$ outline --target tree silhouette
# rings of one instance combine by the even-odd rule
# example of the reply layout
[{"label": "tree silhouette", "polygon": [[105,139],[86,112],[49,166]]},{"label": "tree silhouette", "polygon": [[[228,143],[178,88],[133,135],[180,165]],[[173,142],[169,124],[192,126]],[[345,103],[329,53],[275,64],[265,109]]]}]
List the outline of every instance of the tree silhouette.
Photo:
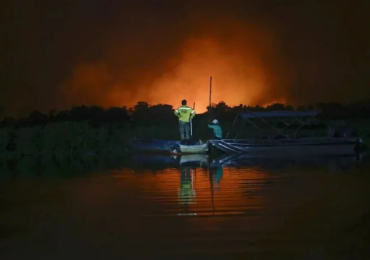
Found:
[{"label": "tree silhouette", "polygon": [[106,122],[126,121],[128,121],[130,117],[129,118],[129,113],[127,108],[125,106],[123,107],[111,107],[106,110],[105,113],[104,117]]},{"label": "tree silhouette", "polygon": [[47,123],[47,122],[49,118],[48,116],[38,111],[32,111],[27,118],[27,121],[32,124],[34,124]]},{"label": "tree silhouette", "polygon": [[149,126],[151,123],[150,118],[151,120],[150,115],[149,110],[150,112],[150,107],[148,103],[144,102],[138,102],[134,107],[131,116],[133,120],[137,125],[142,126]]},{"label": "tree silhouette", "polygon": [[[46,114],[39,111],[33,111],[26,117],[17,119],[5,116],[0,123],[0,127],[14,126],[21,127],[57,122],[73,122],[88,121],[97,125],[114,123],[127,124],[133,127],[176,126],[177,119],[173,114],[173,106],[166,104],[149,105],[147,102],[141,101],[132,107],[113,107],[105,108],[98,106],[90,106],[82,105],[73,107],[69,110],[64,110],[60,111],[52,110]],[[348,104],[343,104],[336,102],[332,102],[303,105],[297,107],[296,110],[301,111],[318,109],[322,111],[322,116],[331,120],[351,118],[370,118],[370,99],[364,99],[357,102],[353,102]],[[249,111],[267,111],[294,110],[293,106],[279,103],[272,104],[266,107],[256,106],[249,106],[242,104],[232,107],[222,101],[209,107],[204,117],[199,114],[195,117],[194,122],[216,118],[222,121],[232,121],[237,114],[243,113]]]}]

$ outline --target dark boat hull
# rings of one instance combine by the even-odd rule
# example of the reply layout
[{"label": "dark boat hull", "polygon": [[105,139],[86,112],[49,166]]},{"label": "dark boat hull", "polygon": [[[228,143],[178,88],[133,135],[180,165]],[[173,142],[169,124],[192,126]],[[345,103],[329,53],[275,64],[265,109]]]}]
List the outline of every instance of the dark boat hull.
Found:
[{"label": "dark boat hull", "polygon": [[209,140],[212,146],[226,153],[247,153],[254,157],[294,157],[315,156],[350,155],[356,154],[356,147],[358,144],[358,140],[354,138],[301,138],[303,139],[285,140],[247,140],[249,139],[241,140],[224,139],[222,140]]}]

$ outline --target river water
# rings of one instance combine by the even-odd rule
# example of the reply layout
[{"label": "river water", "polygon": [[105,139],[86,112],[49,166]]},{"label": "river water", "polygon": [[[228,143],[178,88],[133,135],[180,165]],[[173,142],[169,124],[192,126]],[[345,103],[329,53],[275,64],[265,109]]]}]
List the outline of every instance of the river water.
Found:
[{"label": "river water", "polygon": [[99,161],[91,165],[79,163],[72,167],[29,161],[15,167],[2,168],[0,181],[0,259],[210,259],[370,259],[365,243],[370,243],[370,205],[369,200],[370,162],[368,158],[328,158],[317,160],[289,161],[263,159],[217,160],[210,166],[206,158],[192,158],[192,164],[189,160],[139,155],[124,162],[104,163],[98,167]]}]

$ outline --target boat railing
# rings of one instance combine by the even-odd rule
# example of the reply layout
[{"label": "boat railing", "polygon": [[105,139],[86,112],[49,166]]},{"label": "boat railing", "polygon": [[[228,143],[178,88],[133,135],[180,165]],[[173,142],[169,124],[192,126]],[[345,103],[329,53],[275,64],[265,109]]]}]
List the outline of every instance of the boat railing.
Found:
[{"label": "boat railing", "polygon": [[[308,138],[290,139],[224,139],[221,141],[231,145],[236,144],[234,145],[247,144],[245,145],[258,144],[296,144],[298,143],[303,144],[307,143],[308,144],[312,143],[313,141],[316,143],[321,141],[327,143],[338,143],[341,139],[346,142],[350,140],[347,138],[322,137],[321,137],[306,137]],[[352,139],[355,140],[356,138]]]},{"label": "boat railing", "polygon": [[[232,131],[236,130],[236,133],[233,139],[237,139],[241,137],[242,133],[241,129],[245,129],[246,125],[248,124],[256,129],[261,133],[268,128],[266,139],[275,139],[279,137],[279,136],[286,139],[293,139],[297,138],[298,134],[303,127],[311,124],[314,120],[318,120],[316,116],[320,114],[320,111],[270,111],[266,112],[249,112],[240,114],[236,116],[232,124],[230,131],[227,133],[226,138],[230,138]],[[242,124],[238,126],[237,125],[241,118]],[[278,126],[276,126],[280,124],[284,126],[278,127]],[[258,124],[258,123],[262,123],[262,126]]]}]

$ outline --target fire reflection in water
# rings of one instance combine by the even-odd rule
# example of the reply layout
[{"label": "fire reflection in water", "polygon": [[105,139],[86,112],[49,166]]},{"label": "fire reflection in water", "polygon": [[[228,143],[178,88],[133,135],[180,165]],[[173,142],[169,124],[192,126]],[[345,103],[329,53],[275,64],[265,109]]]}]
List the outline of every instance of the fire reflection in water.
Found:
[{"label": "fire reflection in water", "polygon": [[[202,178],[201,176],[197,176],[196,173],[197,169],[201,170],[201,172],[208,174],[207,178],[209,181],[208,187],[209,193],[209,202],[214,212],[215,211],[214,198],[214,192],[218,192],[220,189],[220,183],[223,177],[223,166],[215,167],[207,167],[207,170],[202,169],[193,165],[181,165],[180,168],[180,184],[178,190],[178,204],[185,206],[185,212],[178,215],[197,215],[197,213],[190,213],[190,204],[197,204],[196,179],[198,177]],[[205,187],[202,187],[202,194],[201,196],[204,203],[205,199]],[[193,210],[197,210],[194,207]]]},{"label": "fire reflection in water", "polygon": [[195,175],[195,168],[189,166],[185,166],[180,168],[180,187],[178,193],[179,204],[196,204],[196,193],[194,185]]}]

